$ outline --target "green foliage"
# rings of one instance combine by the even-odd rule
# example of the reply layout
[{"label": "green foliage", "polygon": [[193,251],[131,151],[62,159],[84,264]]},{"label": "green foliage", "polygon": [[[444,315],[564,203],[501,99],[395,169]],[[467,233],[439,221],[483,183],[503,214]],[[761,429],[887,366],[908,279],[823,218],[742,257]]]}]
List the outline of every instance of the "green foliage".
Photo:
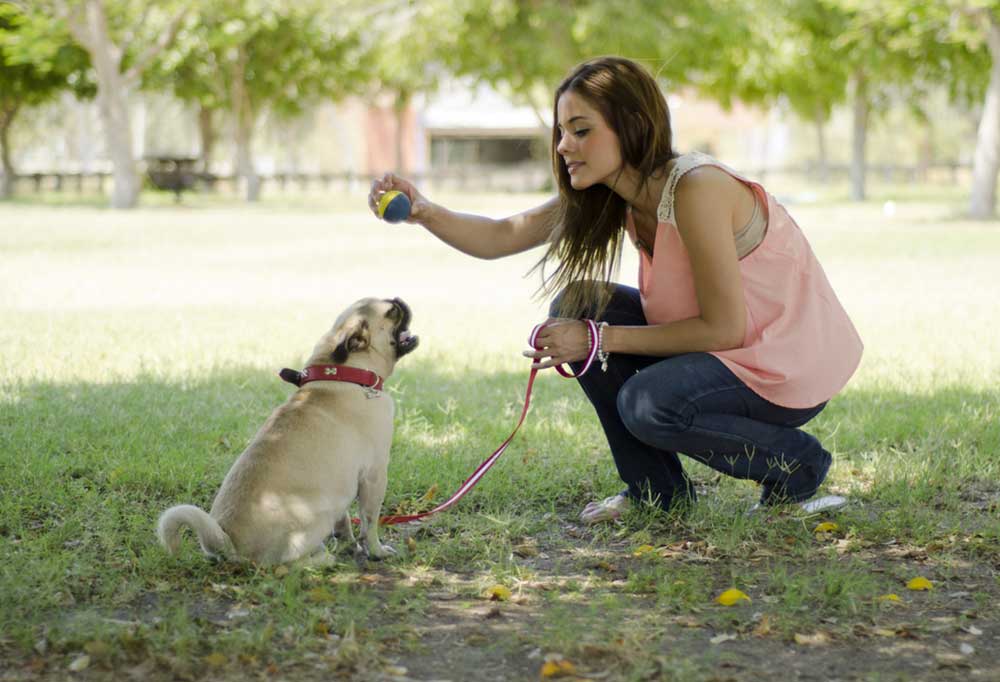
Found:
[{"label": "green foliage", "polygon": [[182,100],[198,103],[208,109],[233,109],[234,78],[246,88],[254,112],[269,110],[280,116],[293,117],[324,98],[338,99],[361,91],[366,81],[368,59],[362,45],[361,26],[344,4],[313,1],[292,3],[281,0],[256,0],[252,3],[233,0],[215,0],[199,4],[199,20],[180,34],[174,46],[163,54],[146,80],[146,86],[155,89],[169,87]]},{"label": "green foliage", "polygon": [[73,43],[67,32],[58,30],[50,22],[28,16],[12,4],[0,2],[0,108],[16,104],[28,106],[40,105],[52,99],[61,91],[72,90],[78,97],[92,97],[95,91],[93,82],[88,72],[89,61],[85,52]]}]

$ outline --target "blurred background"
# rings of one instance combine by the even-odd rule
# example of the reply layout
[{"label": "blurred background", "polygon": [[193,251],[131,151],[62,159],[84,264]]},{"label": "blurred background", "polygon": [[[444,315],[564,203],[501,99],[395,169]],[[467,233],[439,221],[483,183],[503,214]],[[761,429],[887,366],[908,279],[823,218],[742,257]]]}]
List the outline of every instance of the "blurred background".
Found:
[{"label": "blurred background", "polygon": [[657,77],[670,103],[677,151],[705,150],[790,198],[862,201],[887,186],[901,199],[933,193],[959,202],[974,219],[994,217],[1000,140],[1000,3],[983,0],[683,0],[295,0],[0,0],[0,196],[17,201],[99,201],[117,208],[135,208],[147,190],[255,201],[270,195],[364,194],[371,177],[395,170],[429,190],[536,192],[552,189],[549,153],[554,88],[575,64],[594,55],[617,54],[643,62]]}]

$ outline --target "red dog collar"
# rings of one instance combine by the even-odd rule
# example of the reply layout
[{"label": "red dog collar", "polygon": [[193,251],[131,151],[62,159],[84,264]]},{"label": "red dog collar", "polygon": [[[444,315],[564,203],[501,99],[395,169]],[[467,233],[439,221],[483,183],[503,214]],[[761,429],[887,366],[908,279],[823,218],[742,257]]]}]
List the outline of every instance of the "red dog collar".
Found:
[{"label": "red dog collar", "polygon": [[285,381],[300,387],[307,383],[315,381],[339,381],[357,384],[374,391],[382,391],[384,379],[372,371],[341,365],[311,365],[301,372],[286,368],[280,371],[279,376]]}]

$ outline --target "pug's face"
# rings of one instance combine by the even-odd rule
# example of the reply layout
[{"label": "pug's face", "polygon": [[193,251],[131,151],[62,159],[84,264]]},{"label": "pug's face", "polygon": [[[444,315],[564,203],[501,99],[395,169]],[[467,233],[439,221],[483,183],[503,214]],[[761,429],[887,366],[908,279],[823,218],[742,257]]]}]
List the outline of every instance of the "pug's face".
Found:
[{"label": "pug's face", "polygon": [[325,362],[337,364],[350,364],[349,358],[354,354],[367,353],[385,360],[390,371],[397,360],[415,349],[419,342],[418,337],[410,333],[411,310],[400,298],[388,299],[366,298],[354,303],[338,317],[331,331],[316,349],[313,362],[317,360],[315,354],[326,354]]}]

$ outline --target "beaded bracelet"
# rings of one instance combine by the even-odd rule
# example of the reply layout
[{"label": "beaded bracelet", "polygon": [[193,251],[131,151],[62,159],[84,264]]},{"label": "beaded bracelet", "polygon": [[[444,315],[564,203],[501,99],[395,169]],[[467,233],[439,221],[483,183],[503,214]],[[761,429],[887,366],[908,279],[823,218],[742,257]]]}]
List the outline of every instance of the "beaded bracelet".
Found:
[{"label": "beaded bracelet", "polygon": [[601,370],[605,372],[607,371],[609,353],[604,350],[604,335],[605,329],[609,326],[607,322],[603,321],[598,324],[596,358],[601,364]]}]

